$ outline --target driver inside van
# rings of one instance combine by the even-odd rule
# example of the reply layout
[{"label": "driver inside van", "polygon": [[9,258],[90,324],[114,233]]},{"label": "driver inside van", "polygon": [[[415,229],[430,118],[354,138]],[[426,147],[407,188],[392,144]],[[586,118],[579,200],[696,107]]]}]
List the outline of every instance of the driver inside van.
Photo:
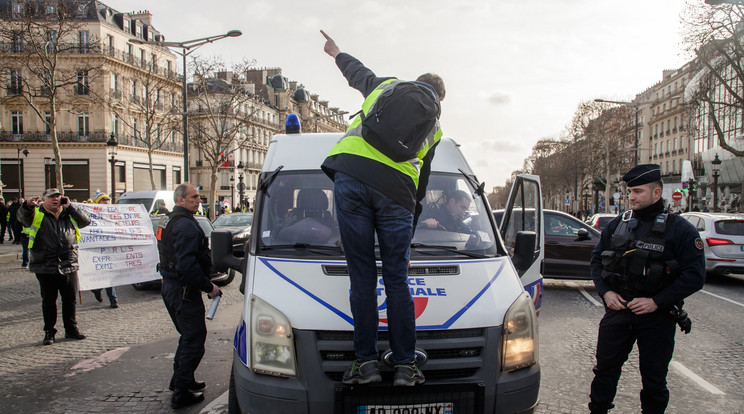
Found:
[{"label": "driver inside van", "polygon": [[461,190],[456,190],[447,196],[445,203],[433,205],[426,209],[422,213],[422,219],[418,227],[424,227],[432,229],[463,233],[473,233],[472,229],[464,223],[472,198],[469,194]]}]

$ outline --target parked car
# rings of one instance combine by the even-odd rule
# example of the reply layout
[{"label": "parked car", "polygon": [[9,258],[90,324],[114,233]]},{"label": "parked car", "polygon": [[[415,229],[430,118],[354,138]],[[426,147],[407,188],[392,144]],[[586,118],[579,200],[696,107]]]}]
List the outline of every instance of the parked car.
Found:
[{"label": "parked car", "polygon": [[706,272],[719,274],[744,273],[744,214],[690,212],[680,215],[691,222],[698,230],[703,241],[706,267]]},{"label": "parked car", "polygon": [[244,253],[246,241],[250,238],[252,222],[253,220],[253,213],[232,213],[221,215],[212,222],[214,229],[227,230],[232,233],[233,241],[233,252],[238,257],[242,257]]},{"label": "parked car", "polygon": [[[600,232],[594,228],[574,217],[563,212],[552,210],[544,210],[545,255],[542,268],[542,276],[548,278],[579,279],[591,280],[590,268],[591,254],[599,239]],[[493,210],[495,220],[500,223],[504,210]]]},{"label": "parked car", "polygon": [[[225,286],[232,282],[235,277],[235,271],[231,269],[226,272],[213,272],[209,275],[212,282],[219,286]],[[211,222],[207,217],[199,215],[194,216],[211,243],[211,233],[214,229]],[[131,285],[138,290],[144,290],[158,288],[161,286],[161,279],[159,279],[138,283]],[[160,218],[160,216],[151,216],[153,231],[155,231]]]},{"label": "parked car", "polygon": [[611,213],[598,213],[591,216],[587,221],[590,226],[596,229],[601,232],[606,225],[614,218],[618,215],[617,214]]}]

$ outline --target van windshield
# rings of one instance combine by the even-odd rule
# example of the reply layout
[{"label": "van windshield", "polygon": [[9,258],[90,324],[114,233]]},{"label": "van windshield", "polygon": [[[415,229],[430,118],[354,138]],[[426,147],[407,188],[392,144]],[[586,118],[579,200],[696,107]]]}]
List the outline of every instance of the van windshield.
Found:
[{"label": "van windshield", "polygon": [[149,212],[153,202],[153,199],[149,198],[119,198],[116,202],[116,204],[142,204],[148,212]]},{"label": "van windshield", "polygon": [[[282,172],[273,180],[260,198],[260,220],[257,227],[259,238],[258,249],[263,256],[295,256],[325,258],[343,256],[343,252],[333,198],[333,183],[322,171]],[[463,175],[432,173],[411,248],[411,258],[416,260],[459,259],[490,257],[499,254],[499,242],[494,232],[491,218],[481,197],[476,195]],[[379,260],[379,248],[375,250]]]}]

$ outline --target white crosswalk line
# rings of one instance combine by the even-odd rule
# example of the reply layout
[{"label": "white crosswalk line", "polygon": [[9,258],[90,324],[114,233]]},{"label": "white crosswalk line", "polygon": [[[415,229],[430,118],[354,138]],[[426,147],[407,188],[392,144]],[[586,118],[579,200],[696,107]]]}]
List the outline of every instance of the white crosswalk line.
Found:
[{"label": "white crosswalk line", "polygon": [[689,378],[698,385],[702,388],[711,393],[717,395],[725,395],[725,393],[699,376],[697,375],[680,363],[676,361],[671,361],[670,367],[678,371]]}]

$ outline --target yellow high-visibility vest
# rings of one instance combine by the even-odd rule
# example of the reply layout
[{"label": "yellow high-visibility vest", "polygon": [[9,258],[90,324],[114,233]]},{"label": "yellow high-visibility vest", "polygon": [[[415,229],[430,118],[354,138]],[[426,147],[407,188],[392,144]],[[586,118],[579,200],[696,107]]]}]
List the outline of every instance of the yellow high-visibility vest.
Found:
[{"label": "yellow high-visibility vest", "polygon": [[[39,207],[36,206],[33,220],[28,232],[29,238],[28,248],[31,249],[34,244],[35,238],[41,226],[44,217],[44,213],[40,211]],[[71,221],[75,229],[76,237],[76,242],[80,242],[81,236],[79,226],[74,218],[70,216]]]}]

